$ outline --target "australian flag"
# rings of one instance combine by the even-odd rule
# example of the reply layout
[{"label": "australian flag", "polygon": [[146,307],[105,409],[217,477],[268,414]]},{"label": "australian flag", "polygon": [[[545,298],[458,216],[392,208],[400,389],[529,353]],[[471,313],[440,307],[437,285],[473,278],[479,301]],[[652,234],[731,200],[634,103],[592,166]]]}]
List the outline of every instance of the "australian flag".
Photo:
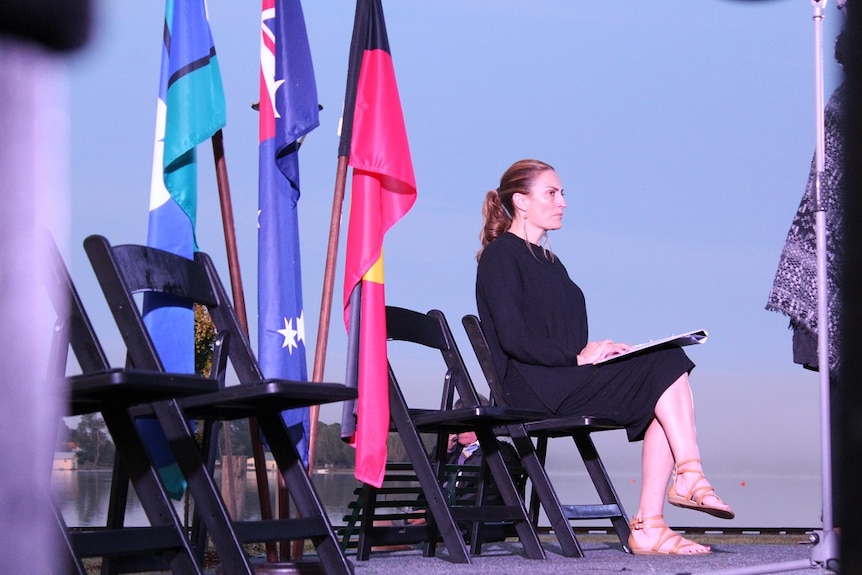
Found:
[{"label": "australian flag", "polygon": [[[298,152],[303,137],[318,125],[318,100],[311,57],[300,0],[263,0],[261,18],[259,187],[258,284],[258,320],[259,360],[264,377],[307,381],[305,322],[303,309],[298,218],[298,202],[300,195]],[[309,408],[285,411],[284,417],[304,463],[308,463]]]}]

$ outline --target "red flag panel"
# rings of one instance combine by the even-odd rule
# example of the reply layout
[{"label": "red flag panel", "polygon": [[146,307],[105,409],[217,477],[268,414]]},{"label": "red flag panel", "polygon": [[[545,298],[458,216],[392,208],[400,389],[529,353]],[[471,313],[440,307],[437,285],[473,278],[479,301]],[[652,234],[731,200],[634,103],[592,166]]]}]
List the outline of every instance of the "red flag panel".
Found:
[{"label": "red flag panel", "polygon": [[349,165],[353,168],[352,189],[344,283],[345,322],[349,324],[350,295],[361,281],[360,330],[350,330],[351,339],[359,337],[357,385],[359,389],[356,417],[356,430],[352,442],[357,448],[355,473],[358,480],[377,486],[381,485],[386,461],[386,443],[389,428],[388,369],[386,350],[385,303],[382,269],[382,251],[384,235],[412,206],[416,198],[416,185],[400,100],[379,0],[367,0],[358,4],[350,65],[359,64],[360,70],[349,69],[344,132],[349,138]]}]

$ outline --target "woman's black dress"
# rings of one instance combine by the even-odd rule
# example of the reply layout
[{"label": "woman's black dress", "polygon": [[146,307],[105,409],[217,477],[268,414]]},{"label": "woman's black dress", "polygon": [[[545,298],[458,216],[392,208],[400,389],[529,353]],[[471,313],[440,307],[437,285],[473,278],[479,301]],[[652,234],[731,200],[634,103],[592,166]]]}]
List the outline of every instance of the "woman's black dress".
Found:
[{"label": "woman's black dress", "polygon": [[514,406],[544,409],[556,415],[587,415],[609,418],[626,427],[629,441],[640,441],[654,416],[655,405],[664,391],[683,374],[692,371],[694,364],[679,347],[648,351],[600,365],[577,366],[577,355],[588,342],[588,322],[583,292],[569,277],[565,268],[558,258],[547,255],[543,249],[507,232],[484,248],[478,266],[476,290],[478,312],[501,380],[505,396],[501,402]]}]

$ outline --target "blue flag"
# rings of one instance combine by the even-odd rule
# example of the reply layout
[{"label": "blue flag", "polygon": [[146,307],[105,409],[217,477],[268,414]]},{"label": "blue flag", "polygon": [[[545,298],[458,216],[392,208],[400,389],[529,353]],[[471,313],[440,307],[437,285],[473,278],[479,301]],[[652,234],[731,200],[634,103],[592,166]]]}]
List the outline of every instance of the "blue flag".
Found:
[{"label": "blue flag", "polygon": [[[196,248],[195,233],[197,194],[196,146],[210,138],[225,125],[225,104],[222,83],[204,0],[166,0],[165,18],[151,190],[147,244],[192,259]],[[166,371],[181,373],[194,373],[194,310],[150,294],[144,301],[145,321]],[[161,430],[153,419],[140,419],[139,425],[168,492],[173,497],[179,499],[185,488],[185,483]]]},{"label": "blue flag", "polygon": [[[318,126],[318,100],[311,57],[300,0],[262,0],[261,20],[259,190],[258,315],[259,361],[264,377],[307,381],[305,330],[302,296],[297,204],[300,196],[298,153],[302,137]],[[309,408],[285,411],[284,418],[304,463],[308,465]]]}]

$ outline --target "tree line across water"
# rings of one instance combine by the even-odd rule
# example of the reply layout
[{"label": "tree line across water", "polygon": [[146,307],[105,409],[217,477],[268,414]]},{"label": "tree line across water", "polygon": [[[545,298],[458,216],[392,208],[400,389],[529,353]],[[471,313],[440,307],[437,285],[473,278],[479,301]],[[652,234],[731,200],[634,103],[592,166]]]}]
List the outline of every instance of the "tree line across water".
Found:
[{"label": "tree line across water", "polygon": [[[101,416],[97,414],[82,415],[76,427],[70,428],[65,422],[61,422],[55,450],[61,452],[76,452],[79,468],[110,467],[114,462],[115,449]],[[318,423],[314,455],[314,465],[316,469],[353,469],[356,450],[341,438],[341,425],[337,423],[328,424]],[[247,420],[236,420],[229,423],[230,452],[234,455],[252,457],[251,437]],[[395,434],[391,434],[388,443],[390,461],[406,461],[406,453],[401,442]],[[220,435],[219,447],[220,455],[224,455],[226,451],[225,435],[223,431]],[[202,429],[198,424],[195,429]]]}]

